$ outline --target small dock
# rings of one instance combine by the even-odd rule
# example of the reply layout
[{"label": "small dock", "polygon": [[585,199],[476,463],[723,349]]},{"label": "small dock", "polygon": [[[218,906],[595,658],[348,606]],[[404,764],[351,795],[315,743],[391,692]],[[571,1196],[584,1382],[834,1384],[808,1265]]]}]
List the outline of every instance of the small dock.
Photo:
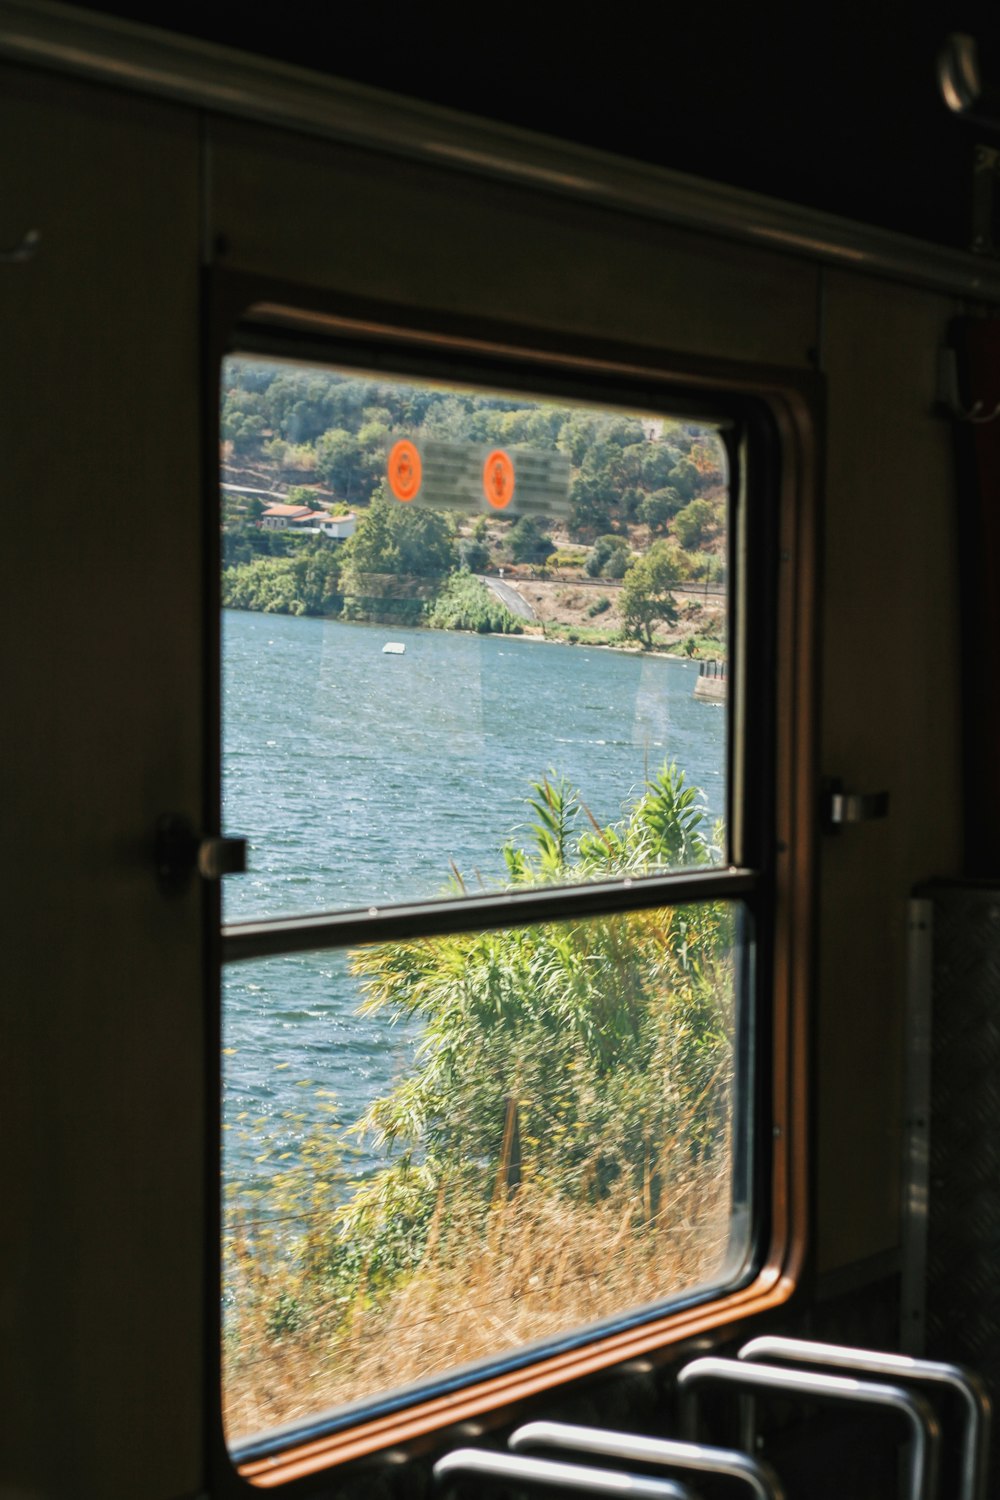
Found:
[{"label": "small dock", "polygon": [[702,661],[699,666],[699,676],[695,685],[693,696],[697,699],[710,702],[725,702],[727,698],[727,664],[723,661]]}]

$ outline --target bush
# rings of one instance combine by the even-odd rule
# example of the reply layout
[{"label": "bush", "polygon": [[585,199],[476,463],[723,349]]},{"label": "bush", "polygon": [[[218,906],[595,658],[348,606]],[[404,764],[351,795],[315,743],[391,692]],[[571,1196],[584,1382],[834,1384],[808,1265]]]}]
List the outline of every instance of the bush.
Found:
[{"label": "bush", "polygon": [[481,541],[466,538],[460,541],[458,550],[461,567],[472,573],[484,572],[490,565],[490,555],[488,547]]},{"label": "bush", "polygon": [[523,634],[523,625],[500,601],[489,588],[465,570],[460,570],[447,579],[427,612],[426,623],[432,628],[472,631],[478,633]]},{"label": "bush", "polygon": [[606,577],[614,579],[622,579],[632,559],[627,538],[614,534],[608,534],[598,538],[586,561],[585,570],[590,577]]},{"label": "bush", "polygon": [[288,557],[304,544],[305,539],[293,535],[286,531],[278,531],[259,527],[251,523],[238,523],[224,529],[222,540],[223,550],[223,567],[228,568],[251,562],[256,557]]},{"label": "bush", "polygon": [[259,556],[250,561],[226,568],[223,574],[222,587],[224,607],[284,614],[329,616],[338,613],[341,603],[338,556],[334,549],[323,547],[315,550],[302,548],[297,556],[283,558]]},{"label": "bush", "polygon": [[725,582],[726,574],[726,559],[724,554],[712,553],[702,551],[694,554],[691,558],[691,572],[693,578],[712,584],[721,584]]}]

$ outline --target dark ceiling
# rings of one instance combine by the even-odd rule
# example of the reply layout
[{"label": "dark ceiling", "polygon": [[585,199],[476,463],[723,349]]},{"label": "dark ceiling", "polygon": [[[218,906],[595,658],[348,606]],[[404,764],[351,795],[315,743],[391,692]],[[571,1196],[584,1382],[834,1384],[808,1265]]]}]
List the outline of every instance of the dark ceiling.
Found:
[{"label": "dark ceiling", "polygon": [[775,9],[746,3],[734,16],[710,6],[604,7],[602,13],[542,4],[470,9],[463,19],[440,20],[427,5],[374,3],[324,7],[295,0],[256,7],[170,4],[162,0],[103,0],[92,8],[529,128],[956,246],[969,245],[971,167],[974,144],[989,136],[949,114],[938,92],[934,59],[948,32],[965,31],[979,38],[987,74],[995,46],[1000,64],[1000,5],[898,5],[872,4],[863,21],[850,21],[850,6],[824,8],[803,2],[780,17]]}]

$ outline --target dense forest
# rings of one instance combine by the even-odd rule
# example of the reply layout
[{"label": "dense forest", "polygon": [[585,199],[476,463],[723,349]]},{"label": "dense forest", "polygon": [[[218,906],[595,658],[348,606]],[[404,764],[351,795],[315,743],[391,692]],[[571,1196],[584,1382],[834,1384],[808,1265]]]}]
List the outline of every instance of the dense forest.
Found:
[{"label": "dense forest", "polygon": [[[530,631],[564,637],[724,655],[720,611],[696,600],[679,607],[676,595],[725,591],[727,458],[717,430],[690,422],[446,388],[230,360],[224,368],[221,419],[223,482],[223,603],[235,608],[483,631]],[[514,456],[559,454],[569,481],[549,513],[500,514],[485,504],[441,511],[397,503],[386,482],[387,453],[400,436],[425,444],[499,446]],[[352,514],[357,527],[346,541],[332,541],[311,528],[268,529],[259,520],[272,503],[307,506],[321,517]],[[501,575],[517,588],[532,581],[535,621],[516,617],[475,575]]]}]

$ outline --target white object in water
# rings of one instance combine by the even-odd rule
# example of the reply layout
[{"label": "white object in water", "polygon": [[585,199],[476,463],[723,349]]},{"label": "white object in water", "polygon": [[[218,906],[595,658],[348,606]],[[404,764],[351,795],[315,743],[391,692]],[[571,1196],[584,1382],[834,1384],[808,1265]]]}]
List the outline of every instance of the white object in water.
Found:
[{"label": "white object in water", "polygon": [[405,644],[400,642],[387,642],[383,647],[383,654],[392,654],[401,655],[405,653]]}]

